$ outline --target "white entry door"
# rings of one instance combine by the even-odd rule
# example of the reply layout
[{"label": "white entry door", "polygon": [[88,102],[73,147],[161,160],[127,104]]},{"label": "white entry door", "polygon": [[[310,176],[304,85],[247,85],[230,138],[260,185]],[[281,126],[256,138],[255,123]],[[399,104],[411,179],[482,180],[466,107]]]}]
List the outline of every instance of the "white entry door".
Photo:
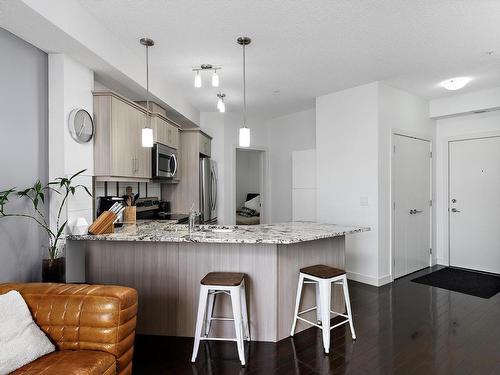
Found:
[{"label": "white entry door", "polygon": [[429,266],[430,262],[431,187],[431,146],[429,141],[394,134],[393,165],[392,170],[393,178],[393,277],[397,278]]},{"label": "white entry door", "polygon": [[449,215],[450,265],[460,267],[495,273],[500,273],[500,137],[484,138],[449,142]]}]

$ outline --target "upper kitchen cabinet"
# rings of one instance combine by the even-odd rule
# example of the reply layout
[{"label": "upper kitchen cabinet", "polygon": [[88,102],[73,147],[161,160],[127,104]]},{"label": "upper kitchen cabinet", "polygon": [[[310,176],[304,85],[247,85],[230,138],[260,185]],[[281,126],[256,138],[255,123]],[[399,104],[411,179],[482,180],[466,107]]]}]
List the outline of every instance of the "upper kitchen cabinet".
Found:
[{"label": "upper kitchen cabinet", "polygon": [[163,144],[167,146],[175,149],[179,149],[179,135],[180,131],[178,127],[172,124],[157,114],[151,114],[151,125],[153,129],[153,134],[154,142]]},{"label": "upper kitchen cabinet", "polygon": [[133,180],[147,180],[151,178],[151,149],[142,147],[141,138],[141,129],[145,127],[147,123],[146,109],[112,92],[94,92],[94,115],[96,130],[94,144],[94,172],[96,177],[117,178],[127,178]]},{"label": "upper kitchen cabinet", "polygon": [[212,138],[208,135],[202,131],[198,131],[199,152],[202,155],[207,157],[211,157],[211,142]]}]

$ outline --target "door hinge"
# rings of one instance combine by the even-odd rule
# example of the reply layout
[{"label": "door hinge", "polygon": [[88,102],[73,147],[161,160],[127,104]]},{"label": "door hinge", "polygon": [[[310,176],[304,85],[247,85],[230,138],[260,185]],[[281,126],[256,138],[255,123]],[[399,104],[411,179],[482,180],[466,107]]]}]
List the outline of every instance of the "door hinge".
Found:
[{"label": "door hinge", "polygon": [[432,198],[430,201],[430,206],[432,206]]},{"label": "door hinge", "polygon": [[431,150],[430,154],[430,158],[432,158],[433,154]]},{"label": "door hinge", "polygon": [[432,255],[432,248],[430,248],[430,252],[429,250],[430,255]]},{"label": "door hinge", "polygon": [[396,147],[397,146],[393,145],[393,150],[394,154],[396,151]]},{"label": "door hinge", "polygon": [[395,211],[396,205],[395,200],[393,203],[393,208]]}]

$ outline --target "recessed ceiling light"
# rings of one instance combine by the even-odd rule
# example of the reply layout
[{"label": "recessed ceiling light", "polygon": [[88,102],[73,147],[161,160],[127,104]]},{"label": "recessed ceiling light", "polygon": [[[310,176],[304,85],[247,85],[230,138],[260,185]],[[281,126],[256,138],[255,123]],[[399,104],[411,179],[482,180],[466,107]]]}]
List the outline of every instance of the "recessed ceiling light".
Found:
[{"label": "recessed ceiling light", "polygon": [[443,87],[448,90],[458,90],[462,88],[468,84],[472,79],[473,78],[467,77],[455,77],[457,78],[452,78],[441,82],[439,86]]}]

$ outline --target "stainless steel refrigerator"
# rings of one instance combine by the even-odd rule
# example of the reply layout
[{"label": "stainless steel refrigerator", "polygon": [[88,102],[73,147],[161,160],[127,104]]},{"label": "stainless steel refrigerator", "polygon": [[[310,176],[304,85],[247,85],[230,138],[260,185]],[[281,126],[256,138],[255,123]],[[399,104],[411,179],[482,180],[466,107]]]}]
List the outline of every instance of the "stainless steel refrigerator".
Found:
[{"label": "stainless steel refrigerator", "polygon": [[200,158],[200,201],[201,223],[217,223],[217,208],[216,210],[217,202],[217,170],[215,161],[214,161],[209,158]]}]

